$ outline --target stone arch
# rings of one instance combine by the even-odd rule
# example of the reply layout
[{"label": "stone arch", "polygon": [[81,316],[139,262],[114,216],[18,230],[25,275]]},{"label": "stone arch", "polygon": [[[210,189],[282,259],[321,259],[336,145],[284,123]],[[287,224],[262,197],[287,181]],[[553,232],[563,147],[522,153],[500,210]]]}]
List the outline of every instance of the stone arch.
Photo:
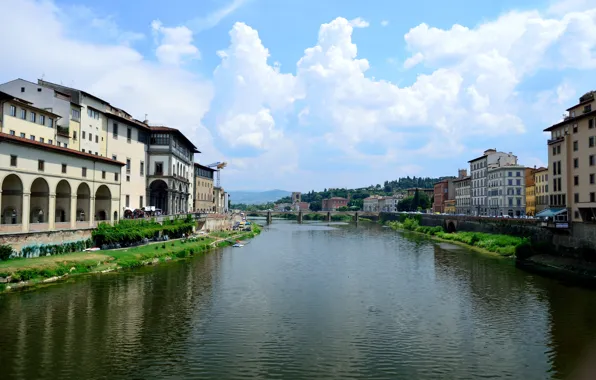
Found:
[{"label": "stone arch", "polygon": [[118,212],[116,211],[114,211],[113,216],[113,220],[115,224],[118,220]]},{"label": "stone arch", "polygon": [[1,202],[2,206],[2,212],[0,220],[0,224],[22,224],[23,198],[23,183],[20,177],[14,174],[10,174],[3,179],[1,188],[2,192]]},{"label": "stone arch", "polygon": [[452,221],[447,221],[447,231],[448,233],[452,233],[456,232],[456,226],[454,222]]},{"label": "stone arch", "polygon": [[166,183],[162,180],[156,180],[151,182],[149,186],[149,205],[161,209],[163,214],[168,214],[170,210],[168,208],[168,187]]},{"label": "stone arch", "polygon": [[71,206],[71,187],[68,181],[63,179],[59,181],[56,187],[55,210],[55,222],[59,223],[70,222]]},{"label": "stone arch", "polygon": [[90,202],[91,194],[90,189],[87,183],[83,182],[77,187],[77,195],[76,218],[77,221],[90,221]]},{"label": "stone arch", "polygon": [[48,222],[49,214],[49,186],[47,182],[44,178],[38,177],[33,182],[31,185],[30,198],[30,223],[35,224]]},{"label": "stone arch", "polygon": [[95,217],[97,221],[104,221],[108,220],[111,213],[111,193],[109,189],[106,185],[100,185],[96,191],[95,196]]}]

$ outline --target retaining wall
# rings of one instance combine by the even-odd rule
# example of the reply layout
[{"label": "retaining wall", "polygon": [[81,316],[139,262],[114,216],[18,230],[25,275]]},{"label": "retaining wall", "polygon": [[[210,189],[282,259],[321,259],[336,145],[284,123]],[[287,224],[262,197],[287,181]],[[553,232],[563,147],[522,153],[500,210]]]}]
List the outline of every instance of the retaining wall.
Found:
[{"label": "retaining wall", "polygon": [[80,241],[90,239],[92,234],[93,228],[85,228],[86,229],[52,231],[46,232],[30,232],[24,233],[2,234],[0,236],[0,245],[8,244],[12,246],[15,251],[20,251],[24,247],[35,245],[54,245]]}]

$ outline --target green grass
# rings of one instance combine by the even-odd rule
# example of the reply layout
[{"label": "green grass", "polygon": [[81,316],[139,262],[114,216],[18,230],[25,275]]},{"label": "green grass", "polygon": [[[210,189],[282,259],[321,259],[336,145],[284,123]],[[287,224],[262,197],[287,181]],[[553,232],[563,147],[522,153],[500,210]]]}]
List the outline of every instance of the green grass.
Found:
[{"label": "green grass", "polygon": [[[232,238],[235,240],[248,239],[257,235],[262,231],[258,225],[253,224],[252,232],[244,232],[228,231],[215,234],[218,236],[200,236],[182,240],[160,242],[132,248],[115,250],[91,252],[80,252],[54,256],[50,256],[25,259],[13,259],[5,261],[0,261],[0,277],[6,277],[11,276],[11,282],[30,281],[34,284],[48,278],[60,276],[67,274],[79,274],[119,268],[130,269],[142,266],[155,260],[164,261],[168,258],[173,259],[179,259],[199,255],[216,247],[231,245],[230,241],[220,239]],[[4,291],[6,286],[2,286],[0,292]]]},{"label": "green grass", "polygon": [[434,227],[420,226],[418,220],[406,218],[403,222],[388,222],[388,225],[394,229],[399,229],[412,231],[436,237],[440,239],[461,243],[506,257],[514,256],[521,248],[526,249],[530,244],[529,239],[525,238],[507,235],[472,232],[464,232],[446,233],[441,226]]}]

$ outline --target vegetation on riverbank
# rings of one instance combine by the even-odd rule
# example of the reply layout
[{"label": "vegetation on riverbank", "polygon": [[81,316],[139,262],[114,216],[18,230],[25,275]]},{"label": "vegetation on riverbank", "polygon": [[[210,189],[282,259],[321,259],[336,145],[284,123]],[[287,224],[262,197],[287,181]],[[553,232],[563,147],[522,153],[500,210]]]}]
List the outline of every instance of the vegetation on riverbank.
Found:
[{"label": "vegetation on riverbank", "polygon": [[[303,221],[326,221],[326,214],[309,213],[307,214],[303,214]],[[333,214],[335,215],[331,215],[331,221],[336,222],[351,222],[354,218],[350,215]],[[282,214],[276,214],[275,217],[276,218],[291,220],[297,220],[297,213],[284,213]],[[249,214],[249,216],[258,216],[255,214],[253,215]],[[366,219],[360,218],[361,221]]]},{"label": "vegetation on riverbank", "polygon": [[27,259],[17,258],[0,262],[0,277],[4,282],[0,283],[0,293],[12,287],[27,287],[48,282],[52,282],[65,277],[77,274],[110,272],[115,270],[136,268],[140,266],[200,255],[216,247],[232,245],[234,241],[253,238],[261,232],[260,226],[253,224],[251,231],[244,232],[232,231],[217,232],[217,236],[207,235],[200,235],[174,241],[157,242],[134,248],[91,252],[81,252],[66,254],[58,256],[47,256]]},{"label": "vegetation on riverbank", "polygon": [[123,247],[137,245],[152,239],[156,239],[160,236],[166,235],[171,239],[178,238],[191,233],[195,223],[191,215],[189,215],[184,219],[177,219],[166,221],[162,224],[155,221],[135,220],[122,220],[113,225],[102,223],[93,231],[92,237],[96,247],[108,246],[105,248],[112,248],[111,245],[119,245]]},{"label": "vegetation on riverbank", "polygon": [[402,230],[411,231],[423,234],[446,241],[455,242],[486,251],[498,254],[505,257],[512,257],[519,253],[532,249],[531,244],[528,238],[505,235],[473,232],[461,232],[447,233],[441,226],[429,227],[420,225],[418,220],[414,218],[405,218],[402,222],[398,221],[394,222],[388,222],[387,225],[396,230]]}]

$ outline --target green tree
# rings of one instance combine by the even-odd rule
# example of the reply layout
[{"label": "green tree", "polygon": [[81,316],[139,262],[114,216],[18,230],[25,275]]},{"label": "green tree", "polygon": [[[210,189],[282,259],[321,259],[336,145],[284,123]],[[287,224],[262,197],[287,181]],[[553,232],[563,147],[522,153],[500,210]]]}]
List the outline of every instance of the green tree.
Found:
[{"label": "green tree", "polygon": [[310,210],[315,211],[321,211],[322,209],[322,202],[319,200],[315,201],[312,201],[310,204]]},{"label": "green tree", "polygon": [[341,206],[343,207],[340,207],[336,210],[342,212],[349,211],[349,208],[345,206]]}]

